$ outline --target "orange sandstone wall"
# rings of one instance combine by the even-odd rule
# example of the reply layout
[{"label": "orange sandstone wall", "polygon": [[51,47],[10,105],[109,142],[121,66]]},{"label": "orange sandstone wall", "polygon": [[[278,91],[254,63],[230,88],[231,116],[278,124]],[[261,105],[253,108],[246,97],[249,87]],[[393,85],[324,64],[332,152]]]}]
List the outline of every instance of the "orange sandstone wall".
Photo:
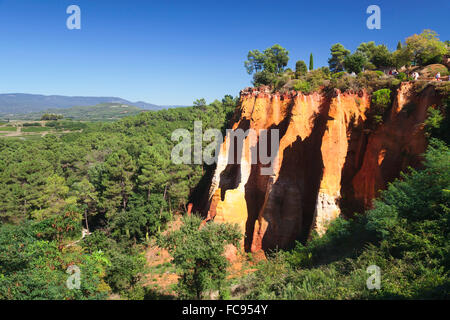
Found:
[{"label": "orange sandstone wall", "polygon": [[[342,214],[343,207],[357,210],[370,207],[372,199],[408,165],[418,166],[426,146],[422,124],[428,107],[440,102],[433,88],[429,88],[419,95],[413,89],[411,83],[403,83],[397,93],[388,119],[375,132],[365,129],[366,114],[370,107],[371,96],[363,91],[356,93],[342,93],[337,90],[329,95],[316,93],[305,95],[296,92],[271,94],[267,88],[247,88],[241,92],[240,103],[235,114],[232,130],[253,128],[258,134],[260,129],[279,130],[279,150],[272,150],[276,156],[273,175],[261,175],[262,163],[251,164],[251,153],[259,148],[259,136],[254,139],[247,137],[244,141],[239,164],[229,164],[230,144],[227,140],[222,144],[215,173],[209,191],[208,218],[215,221],[237,223],[246,236],[244,244],[246,250],[253,252],[275,248],[286,248],[292,246],[296,240],[306,241],[314,229],[321,235],[326,229],[328,222]],[[415,106],[413,111],[405,113],[404,106]]]}]

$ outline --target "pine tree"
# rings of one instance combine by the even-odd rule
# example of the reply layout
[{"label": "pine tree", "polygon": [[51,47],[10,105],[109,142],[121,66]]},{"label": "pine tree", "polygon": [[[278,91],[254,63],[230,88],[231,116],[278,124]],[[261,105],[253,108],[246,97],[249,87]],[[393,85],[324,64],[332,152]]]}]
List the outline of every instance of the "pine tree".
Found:
[{"label": "pine tree", "polygon": [[85,178],[82,181],[74,184],[75,193],[78,201],[82,206],[84,211],[84,215],[86,228],[89,233],[88,214],[93,215],[97,213],[93,208],[94,208],[98,200],[97,193],[94,186]]},{"label": "pine tree", "polygon": [[296,62],[296,69],[295,73],[297,78],[299,78],[301,76],[306,74],[307,72],[307,67],[305,62],[301,60],[300,60]]},{"label": "pine tree", "polygon": [[103,193],[103,207],[113,214],[120,208],[124,210],[126,209],[129,197],[133,189],[133,184],[132,177],[136,170],[134,162],[130,155],[124,150],[122,149],[110,155],[105,163],[105,175],[103,179],[102,184],[105,189]]},{"label": "pine tree", "polygon": [[309,68],[310,71],[314,70],[313,54],[311,53],[310,55]]},{"label": "pine tree", "polygon": [[330,71],[334,73],[344,71],[344,62],[348,55],[350,55],[350,50],[347,50],[342,44],[338,43],[332,46],[330,50],[331,52],[331,58],[329,59],[328,60]]},{"label": "pine tree", "polygon": [[401,41],[398,41],[397,48],[397,50],[401,50],[402,49],[402,45]]},{"label": "pine tree", "polygon": [[162,154],[152,146],[149,146],[144,149],[139,158],[138,163],[140,170],[140,174],[138,175],[139,189],[145,193],[148,200],[152,191],[160,192],[162,193],[170,177],[166,175],[163,169],[169,168],[170,162]]}]

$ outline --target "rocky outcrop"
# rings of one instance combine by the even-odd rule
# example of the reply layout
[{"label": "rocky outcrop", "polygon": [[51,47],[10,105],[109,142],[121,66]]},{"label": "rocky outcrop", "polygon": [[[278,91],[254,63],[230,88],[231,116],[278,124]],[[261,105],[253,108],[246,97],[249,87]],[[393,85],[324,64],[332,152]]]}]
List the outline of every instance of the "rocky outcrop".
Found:
[{"label": "rocky outcrop", "polygon": [[[216,170],[212,179],[207,206],[207,219],[238,224],[246,236],[244,246],[247,251],[255,252],[275,248],[288,248],[294,244],[295,240],[306,241],[314,229],[320,234],[326,230],[328,222],[342,214],[348,215],[371,206],[371,202],[377,193],[409,166],[419,166],[422,154],[427,146],[422,123],[426,117],[428,107],[439,103],[440,99],[432,86],[417,94],[412,83],[403,83],[395,94],[394,101],[390,113],[384,123],[375,130],[369,130],[366,122],[372,96],[365,91],[354,93],[342,93],[338,91],[305,95],[295,92],[271,94],[267,87],[246,89],[241,92],[240,103],[235,113],[232,129],[254,130],[256,137],[247,136],[241,146],[232,143],[231,138],[227,137],[221,147]],[[274,129],[279,132],[278,147],[271,151],[274,166],[271,174],[261,174],[268,167],[258,154],[252,164],[252,158],[263,145],[270,145],[270,138],[264,139],[259,129],[265,129],[270,134]]]}]

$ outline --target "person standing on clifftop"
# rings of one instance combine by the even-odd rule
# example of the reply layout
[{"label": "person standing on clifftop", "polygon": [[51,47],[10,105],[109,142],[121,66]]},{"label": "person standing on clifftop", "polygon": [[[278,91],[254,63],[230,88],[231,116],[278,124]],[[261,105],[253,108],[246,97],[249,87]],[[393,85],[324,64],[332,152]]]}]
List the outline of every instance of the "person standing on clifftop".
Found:
[{"label": "person standing on clifftop", "polygon": [[440,81],[440,72],[438,72],[435,77],[436,79],[436,81]]}]

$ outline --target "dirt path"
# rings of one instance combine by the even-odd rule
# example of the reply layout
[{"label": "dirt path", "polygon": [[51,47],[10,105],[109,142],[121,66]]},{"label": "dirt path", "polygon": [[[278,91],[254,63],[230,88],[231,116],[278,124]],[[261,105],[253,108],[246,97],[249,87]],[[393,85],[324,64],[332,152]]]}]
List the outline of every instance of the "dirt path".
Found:
[{"label": "dirt path", "polygon": [[[175,267],[170,263],[171,257],[168,251],[157,246],[153,240],[147,250],[145,255],[150,272],[146,275],[145,286],[153,289],[156,295],[164,296],[168,298],[175,298],[176,295],[172,288],[178,281],[178,276],[175,271]],[[181,226],[181,215],[175,215],[173,221],[169,222],[167,230],[163,234],[176,230]]]}]

